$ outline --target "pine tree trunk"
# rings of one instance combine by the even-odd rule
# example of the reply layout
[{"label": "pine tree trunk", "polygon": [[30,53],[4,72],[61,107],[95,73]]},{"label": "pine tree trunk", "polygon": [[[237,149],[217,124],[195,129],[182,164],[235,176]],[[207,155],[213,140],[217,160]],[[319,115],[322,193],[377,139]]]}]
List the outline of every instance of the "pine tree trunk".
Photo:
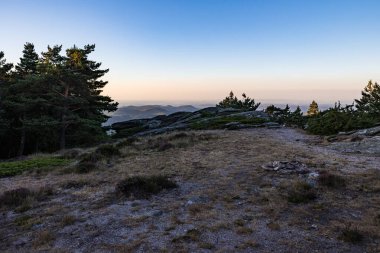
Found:
[{"label": "pine tree trunk", "polygon": [[66,128],[63,124],[60,131],[60,150],[61,150],[65,149],[66,143]]},{"label": "pine tree trunk", "polygon": [[[68,109],[67,103],[65,99],[64,104],[64,108],[61,119],[61,123],[60,138],[60,150],[61,150],[65,149],[66,145],[66,130],[67,126],[65,120],[66,113]],[[64,97],[67,99],[69,95],[69,85],[66,84],[65,86]]]},{"label": "pine tree trunk", "polygon": [[22,156],[24,153],[25,146],[26,132],[25,127],[23,127],[21,131],[20,145],[19,148],[18,152],[18,156]]}]

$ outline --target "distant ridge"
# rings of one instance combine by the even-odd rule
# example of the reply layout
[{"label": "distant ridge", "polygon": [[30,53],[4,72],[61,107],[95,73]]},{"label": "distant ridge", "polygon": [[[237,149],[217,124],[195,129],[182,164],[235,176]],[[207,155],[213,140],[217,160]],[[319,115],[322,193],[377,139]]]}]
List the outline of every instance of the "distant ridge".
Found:
[{"label": "distant ridge", "polygon": [[141,106],[124,106],[119,108],[116,112],[112,114],[110,119],[104,125],[110,125],[117,122],[125,121],[135,119],[151,118],[160,115],[168,115],[177,112],[193,112],[199,109],[191,105],[174,106],[168,105],[162,106],[164,105],[145,105]]}]

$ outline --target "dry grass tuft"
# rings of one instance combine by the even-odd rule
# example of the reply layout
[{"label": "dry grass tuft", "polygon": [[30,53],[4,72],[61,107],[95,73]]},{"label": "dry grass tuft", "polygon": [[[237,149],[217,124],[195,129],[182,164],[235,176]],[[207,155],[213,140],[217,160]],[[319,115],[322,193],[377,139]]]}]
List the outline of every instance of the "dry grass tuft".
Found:
[{"label": "dry grass tuft", "polygon": [[43,231],[38,232],[33,242],[33,246],[36,248],[42,246],[48,245],[54,241],[55,240],[55,236],[52,232],[47,230],[43,230]]},{"label": "dry grass tuft", "polygon": [[313,200],[317,197],[315,190],[311,185],[305,182],[301,181],[296,181],[295,183],[289,191],[288,194],[288,198],[287,198],[289,202],[298,204],[301,203],[307,203]]},{"label": "dry grass tuft", "polygon": [[332,188],[338,188],[342,187],[346,185],[346,183],[343,177],[333,174],[330,173],[326,171],[322,171],[324,172],[321,172],[318,178],[318,183],[323,186],[326,186]]},{"label": "dry grass tuft", "polygon": [[134,198],[143,199],[148,199],[151,195],[156,194],[165,189],[170,189],[178,187],[175,182],[171,181],[165,176],[134,176],[136,177],[131,177],[123,180],[119,182],[116,186],[116,192],[121,193],[127,197],[133,196]]},{"label": "dry grass tuft", "polygon": [[64,227],[65,226],[73,225],[77,220],[75,216],[70,215],[66,215],[62,218],[61,223]]},{"label": "dry grass tuft", "polygon": [[350,225],[343,229],[343,230],[338,238],[339,239],[345,242],[356,244],[360,243],[363,239],[364,237],[362,233],[356,228],[351,228],[351,226]]}]

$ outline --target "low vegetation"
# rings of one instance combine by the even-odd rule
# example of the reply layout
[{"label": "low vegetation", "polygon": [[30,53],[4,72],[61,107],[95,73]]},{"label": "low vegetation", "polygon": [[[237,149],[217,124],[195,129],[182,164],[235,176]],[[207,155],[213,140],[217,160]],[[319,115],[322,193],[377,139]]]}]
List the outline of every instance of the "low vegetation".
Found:
[{"label": "low vegetation", "polygon": [[31,208],[34,202],[39,201],[45,200],[47,197],[52,195],[53,193],[52,189],[48,187],[42,187],[37,190],[31,190],[23,187],[12,190],[5,191],[0,197],[0,207],[17,208],[16,210],[22,212],[27,210]]},{"label": "low vegetation", "polygon": [[50,170],[56,167],[61,167],[70,164],[71,160],[63,158],[55,157],[43,156],[41,157],[34,157],[30,159],[24,160],[5,162],[0,162],[0,177],[5,177],[14,176],[22,173],[26,171],[37,171]]},{"label": "low vegetation", "polygon": [[127,197],[132,197],[140,199],[147,199],[153,195],[158,193],[165,189],[169,189],[176,188],[177,184],[164,176],[136,176],[134,177],[130,177],[119,182],[116,186],[116,191],[122,194]]},{"label": "low vegetation", "polygon": [[307,203],[317,198],[316,192],[314,188],[309,184],[305,182],[301,181],[297,181],[292,187],[293,188],[289,190],[287,198],[289,202],[298,204],[299,203]]},{"label": "low vegetation", "polygon": [[122,155],[121,154],[118,148],[111,144],[105,144],[107,145],[102,145],[98,147],[95,151],[96,154],[107,158],[114,157]]},{"label": "low vegetation", "polygon": [[324,171],[322,172],[321,172],[318,178],[318,181],[320,185],[326,186],[332,188],[337,188],[345,186],[346,183],[344,178],[338,175],[332,174],[328,172]]},{"label": "low vegetation", "polygon": [[360,243],[363,239],[364,237],[362,233],[356,228],[351,228],[351,226],[347,226],[347,227],[343,229],[343,230],[338,238],[344,241],[345,242],[347,242],[355,244]]}]

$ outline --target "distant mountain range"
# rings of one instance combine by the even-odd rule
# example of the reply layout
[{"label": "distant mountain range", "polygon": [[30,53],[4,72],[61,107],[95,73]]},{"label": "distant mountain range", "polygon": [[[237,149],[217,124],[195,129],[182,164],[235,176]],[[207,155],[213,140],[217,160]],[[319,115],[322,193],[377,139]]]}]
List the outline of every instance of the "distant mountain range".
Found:
[{"label": "distant mountain range", "polygon": [[168,115],[177,112],[193,112],[199,109],[191,105],[175,106],[168,105],[164,106],[160,105],[146,105],[142,106],[126,106],[120,107],[117,111],[112,114],[110,119],[104,125],[110,125],[117,122],[125,121],[135,119],[151,118],[160,115]]}]

